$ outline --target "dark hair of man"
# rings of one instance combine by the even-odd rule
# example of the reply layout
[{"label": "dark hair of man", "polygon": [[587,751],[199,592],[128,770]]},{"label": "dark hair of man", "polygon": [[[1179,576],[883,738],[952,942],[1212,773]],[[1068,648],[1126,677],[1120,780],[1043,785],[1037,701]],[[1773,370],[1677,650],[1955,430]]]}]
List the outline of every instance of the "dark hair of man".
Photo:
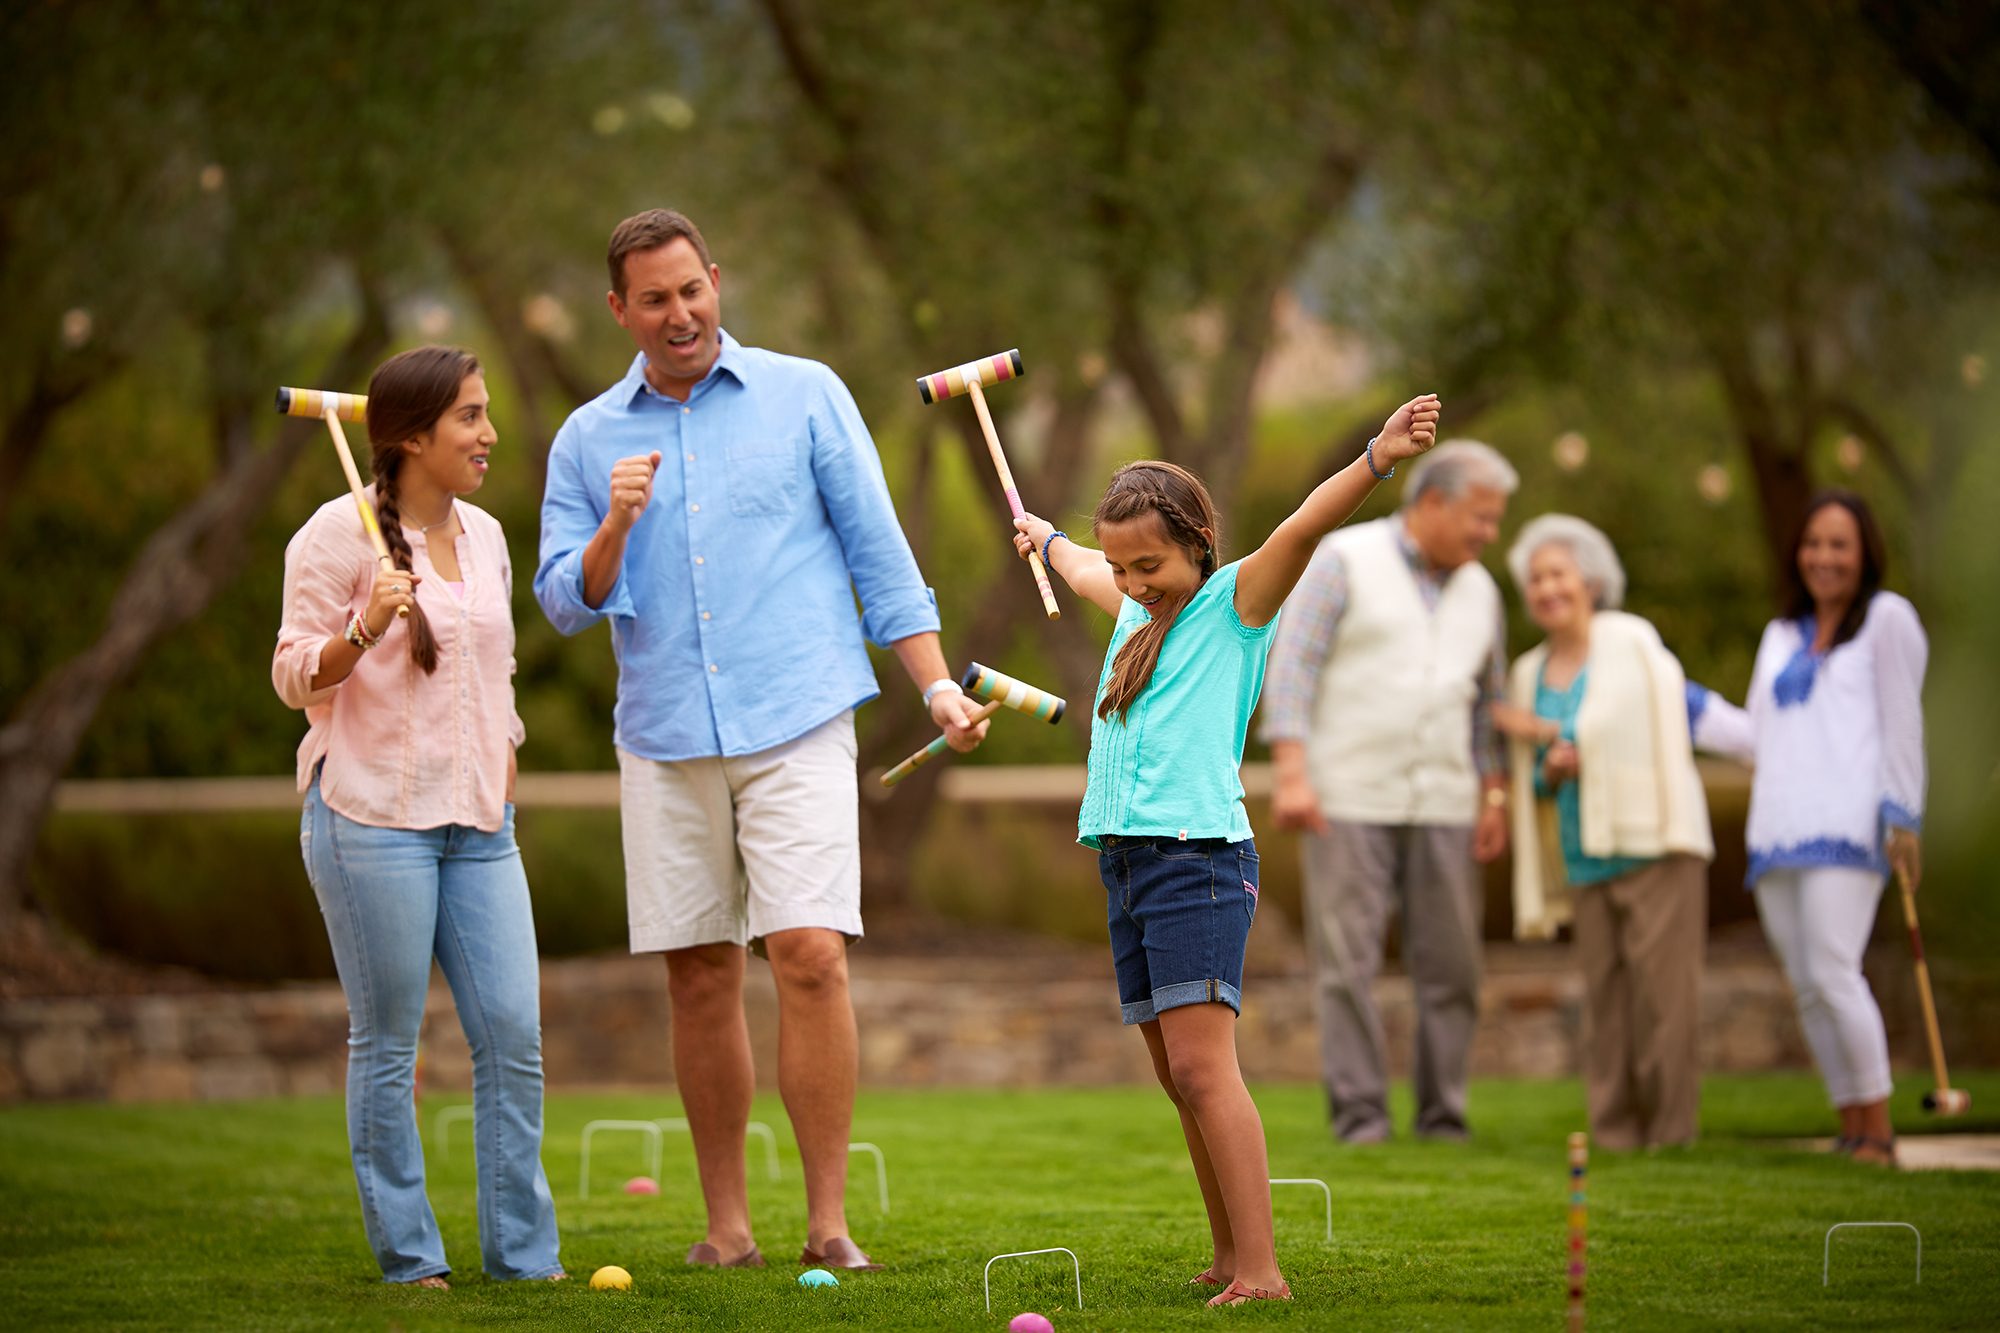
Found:
[{"label": "dark hair of man", "polygon": [[693,246],[705,273],[712,263],[708,249],[698,227],[684,215],[672,209],[652,209],[625,219],[613,230],[608,247],[607,262],[611,287],[622,302],[626,297],[625,257],[633,252],[652,250],[666,245],[677,239],[685,239]]}]

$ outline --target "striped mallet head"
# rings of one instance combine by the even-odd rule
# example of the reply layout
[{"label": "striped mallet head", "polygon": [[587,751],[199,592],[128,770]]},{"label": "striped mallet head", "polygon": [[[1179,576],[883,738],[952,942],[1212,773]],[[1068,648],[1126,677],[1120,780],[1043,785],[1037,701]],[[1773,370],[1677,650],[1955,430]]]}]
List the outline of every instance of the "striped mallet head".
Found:
[{"label": "striped mallet head", "polygon": [[1019,349],[1011,349],[1006,352],[918,378],[917,383],[922,401],[927,405],[967,393],[968,383],[974,382],[987,387],[1023,376],[1024,370]]},{"label": "striped mallet head", "polygon": [[975,662],[969,666],[961,679],[961,686],[969,692],[1054,724],[1059,722],[1066,708],[1066,702],[1063,698],[1037,689],[1023,682]]},{"label": "striped mallet head", "polygon": [[322,418],[330,407],[339,419],[354,422],[365,422],[366,395],[324,390],[287,387],[280,387],[276,393],[276,406],[279,413],[299,417]]}]

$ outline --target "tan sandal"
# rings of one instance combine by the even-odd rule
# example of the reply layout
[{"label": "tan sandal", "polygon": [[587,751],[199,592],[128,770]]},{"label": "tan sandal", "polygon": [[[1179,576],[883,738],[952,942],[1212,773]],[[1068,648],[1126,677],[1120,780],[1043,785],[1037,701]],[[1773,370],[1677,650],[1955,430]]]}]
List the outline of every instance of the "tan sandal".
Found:
[{"label": "tan sandal", "polygon": [[450,1285],[442,1275],[435,1274],[411,1280],[400,1284],[427,1289],[440,1290],[450,1290]]},{"label": "tan sandal", "polygon": [[1276,1291],[1247,1286],[1240,1282],[1232,1281],[1222,1292],[1208,1302],[1210,1308],[1231,1307],[1253,1300],[1276,1300],[1291,1301],[1292,1293],[1289,1284],[1281,1281],[1280,1287]]}]

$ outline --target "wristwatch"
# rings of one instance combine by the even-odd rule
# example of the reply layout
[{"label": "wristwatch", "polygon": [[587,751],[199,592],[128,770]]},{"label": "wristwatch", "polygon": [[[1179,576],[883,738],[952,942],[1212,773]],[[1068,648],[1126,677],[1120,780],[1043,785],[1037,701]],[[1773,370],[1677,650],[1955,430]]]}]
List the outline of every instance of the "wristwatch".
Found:
[{"label": "wristwatch", "polygon": [[1483,798],[1485,805],[1494,808],[1504,808],[1508,802],[1507,790],[1504,786],[1495,785],[1484,788]]}]

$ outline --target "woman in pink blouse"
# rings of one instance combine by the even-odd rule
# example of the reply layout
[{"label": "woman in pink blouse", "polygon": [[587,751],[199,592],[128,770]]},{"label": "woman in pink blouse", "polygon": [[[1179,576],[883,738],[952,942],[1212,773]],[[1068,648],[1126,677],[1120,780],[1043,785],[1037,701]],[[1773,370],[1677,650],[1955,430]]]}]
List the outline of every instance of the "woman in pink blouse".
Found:
[{"label": "woman in pink blouse", "polygon": [[528,887],[514,835],[515,750],[525,733],[514,706],[511,568],[500,524],[461,499],[482,486],[496,437],[479,362],[460,348],[419,347],[384,362],[370,383],[366,417],[375,481],[370,493],[397,569],[383,572],[348,495],[326,502],[287,545],[283,621],[272,666],[276,692],[310,722],[298,756],[303,860],[323,912],[350,1014],[347,1125],[366,1234],[387,1281],[443,1288],[449,1267],[424,1186],[424,1162],[411,1108],[417,1043],[433,956],[449,982],[472,1054],[480,1241],[485,1270],[497,1279],[561,1278],[554,1207],[541,1163],[542,1092],[537,953]]}]

